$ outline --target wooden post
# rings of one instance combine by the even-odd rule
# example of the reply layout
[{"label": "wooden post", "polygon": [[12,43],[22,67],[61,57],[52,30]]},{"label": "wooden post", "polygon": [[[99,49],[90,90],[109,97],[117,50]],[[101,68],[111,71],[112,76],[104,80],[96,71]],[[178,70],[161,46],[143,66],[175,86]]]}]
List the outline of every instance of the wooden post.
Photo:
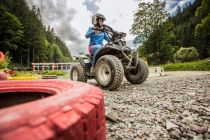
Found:
[{"label": "wooden post", "polygon": [[61,70],[63,70],[63,64],[61,64]]},{"label": "wooden post", "polygon": [[42,64],[42,71],[44,71],[44,64]]},{"label": "wooden post", "polygon": [[35,65],[36,64],[32,63],[32,70],[35,71]]},{"label": "wooden post", "polygon": [[55,65],[53,62],[52,67],[53,72],[54,71]]}]

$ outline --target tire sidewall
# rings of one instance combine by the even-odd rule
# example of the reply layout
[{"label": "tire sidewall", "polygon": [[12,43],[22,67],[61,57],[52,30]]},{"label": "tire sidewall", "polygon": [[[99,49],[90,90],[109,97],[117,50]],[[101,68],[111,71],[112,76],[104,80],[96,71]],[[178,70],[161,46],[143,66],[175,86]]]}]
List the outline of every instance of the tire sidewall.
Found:
[{"label": "tire sidewall", "polygon": [[79,64],[74,64],[71,66],[70,73],[70,80],[74,81],[76,80],[73,80],[73,71],[76,70],[78,75],[76,76],[78,77],[77,81],[85,82],[86,83],[87,82],[87,78],[85,73],[85,69]]},{"label": "tire sidewall", "polygon": [[127,70],[125,70],[125,76],[127,80],[133,84],[139,84],[143,82],[147,79],[148,75],[148,66],[145,62],[144,60],[140,59],[138,59],[137,64],[138,69],[138,73],[133,75],[134,74],[129,73],[131,72]]},{"label": "tire sidewall", "polygon": [[[100,85],[101,86],[104,88],[106,88],[110,87],[110,86],[112,83],[116,74],[115,71],[115,67],[113,66],[114,64],[110,60],[105,58],[104,56],[103,58],[99,59],[96,65],[96,73],[95,77],[97,81]],[[104,85],[106,84],[102,84],[102,81],[100,81],[99,76],[100,78],[99,74],[100,74],[98,69],[99,69],[102,64],[106,64],[110,69],[111,71],[111,77],[108,84]]]},{"label": "tire sidewall", "polygon": [[[102,88],[112,90],[116,90],[122,83],[124,75],[124,70],[123,66],[121,62],[116,56],[112,55],[106,55],[102,56],[97,62],[96,67],[96,80]],[[104,85],[100,84],[100,79],[98,79],[98,73],[99,75],[98,69],[102,62],[102,64],[106,63],[111,69],[111,75],[110,82],[106,85]]]},{"label": "tire sidewall", "polygon": [[75,69],[76,70],[78,75],[78,80],[79,78],[79,72],[78,67],[77,67],[74,65],[73,65],[70,70],[70,78],[73,82],[74,81],[73,77],[73,73]]},{"label": "tire sidewall", "polygon": [[138,70],[137,74],[134,75],[130,73],[132,71],[126,70],[125,72],[125,76],[130,78],[131,79],[138,79],[142,77],[143,74],[144,76],[144,72],[143,67],[140,61],[138,59],[137,64],[137,70]]}]

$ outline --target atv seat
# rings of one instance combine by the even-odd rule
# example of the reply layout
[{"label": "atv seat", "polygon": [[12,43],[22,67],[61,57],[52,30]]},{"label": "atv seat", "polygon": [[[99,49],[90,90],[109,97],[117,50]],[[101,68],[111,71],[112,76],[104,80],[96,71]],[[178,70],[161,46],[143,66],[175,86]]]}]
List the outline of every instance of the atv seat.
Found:
[{"label": "atv seat", "polygon": [[86,54],[86,56],[90,58],[92,61],[93,56],[90,54]]}]

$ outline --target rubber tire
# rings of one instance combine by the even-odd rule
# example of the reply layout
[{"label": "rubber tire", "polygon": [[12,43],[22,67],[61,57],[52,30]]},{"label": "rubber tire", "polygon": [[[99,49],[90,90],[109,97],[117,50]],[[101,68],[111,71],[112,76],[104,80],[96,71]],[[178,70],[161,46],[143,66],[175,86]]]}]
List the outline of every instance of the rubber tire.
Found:
[{"label": "rubber tire", "polygon": [[136,74],[132,74],[131,71],[127,70],[125,70],[125,76],[128,81],[133,84],[140,84],[144,82],[148,77],[149,73],[149,68],[146,62],[142,59],[138,59],[137,64],[138,72]]},{"label": "rubber tire", "polygon": [[[116,90],[122,83],[124,76],[124,71],[123,66],[121,62],[116,56],[110,55],[106,55],[102,56],[97,62],[96,67],[96,80],[102,88],[112,90]],[[99,75],[99,67],[103,64],[107,64],[110,68],[111,66],[111,78],[108,84],[106,85],[102,85],[98,75]]]},{"label": "rubber tire", "polygon": [[70,78],[73,82],[74,81],[73,76],[73,71],[76,70],[77,70],[78,74],[78,80],[76,80],[82,82],[86,83],[87,82],[87,78],[85,73],[85,69],[79,64],[72,64],[70,71]]},{"label": "rubber tire", "polygon": [[70,140],[80,140],[84,139],[89,140],[106,140],[106,129],[104,105],[104,99],[102,91],[98,88],[81,82],[68,81],[54,80],[38,80],[36,81],[0,81],[0,94],[4,94],[6,92],[17,92],[17,96],[23,92],[39,92],[52,94],[53,96],[38,100],[18,105],[12,107],[4,108],[0,110],[0,140],[50,140]]}]

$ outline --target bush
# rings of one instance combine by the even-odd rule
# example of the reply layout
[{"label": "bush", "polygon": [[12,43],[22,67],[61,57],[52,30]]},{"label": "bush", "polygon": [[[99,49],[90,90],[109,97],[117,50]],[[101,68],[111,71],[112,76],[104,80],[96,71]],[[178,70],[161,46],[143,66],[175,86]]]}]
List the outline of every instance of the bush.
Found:
[{"label": "bush", "polygon": [[45,71],[41,74],[44,75],[52,75],[63,76],[67,74],[67,72],[65,71]]},{"label": "bush", "polygon": [[178,62],[187,62],[192,61],[197,59],[198,57],[199,56],[197,51],[196,48],[192,47],[186,48],[181,47],[174,55],[175,61]]},{"label": "bush", "polygon": [[11,57],[10,59],[8,51],[5,55],[5,57],[4,61],[0,63],[0,69],[6,69],[10,63],[11,61]]},{"label": "bush", "polygon": [[210,71],[210,61],[208,60],[202,60],[200,61],[189,62],[181,63],[169,64],[163,65],[164,70],[167,71],[185,71],[189,70],[190,71]]}]

